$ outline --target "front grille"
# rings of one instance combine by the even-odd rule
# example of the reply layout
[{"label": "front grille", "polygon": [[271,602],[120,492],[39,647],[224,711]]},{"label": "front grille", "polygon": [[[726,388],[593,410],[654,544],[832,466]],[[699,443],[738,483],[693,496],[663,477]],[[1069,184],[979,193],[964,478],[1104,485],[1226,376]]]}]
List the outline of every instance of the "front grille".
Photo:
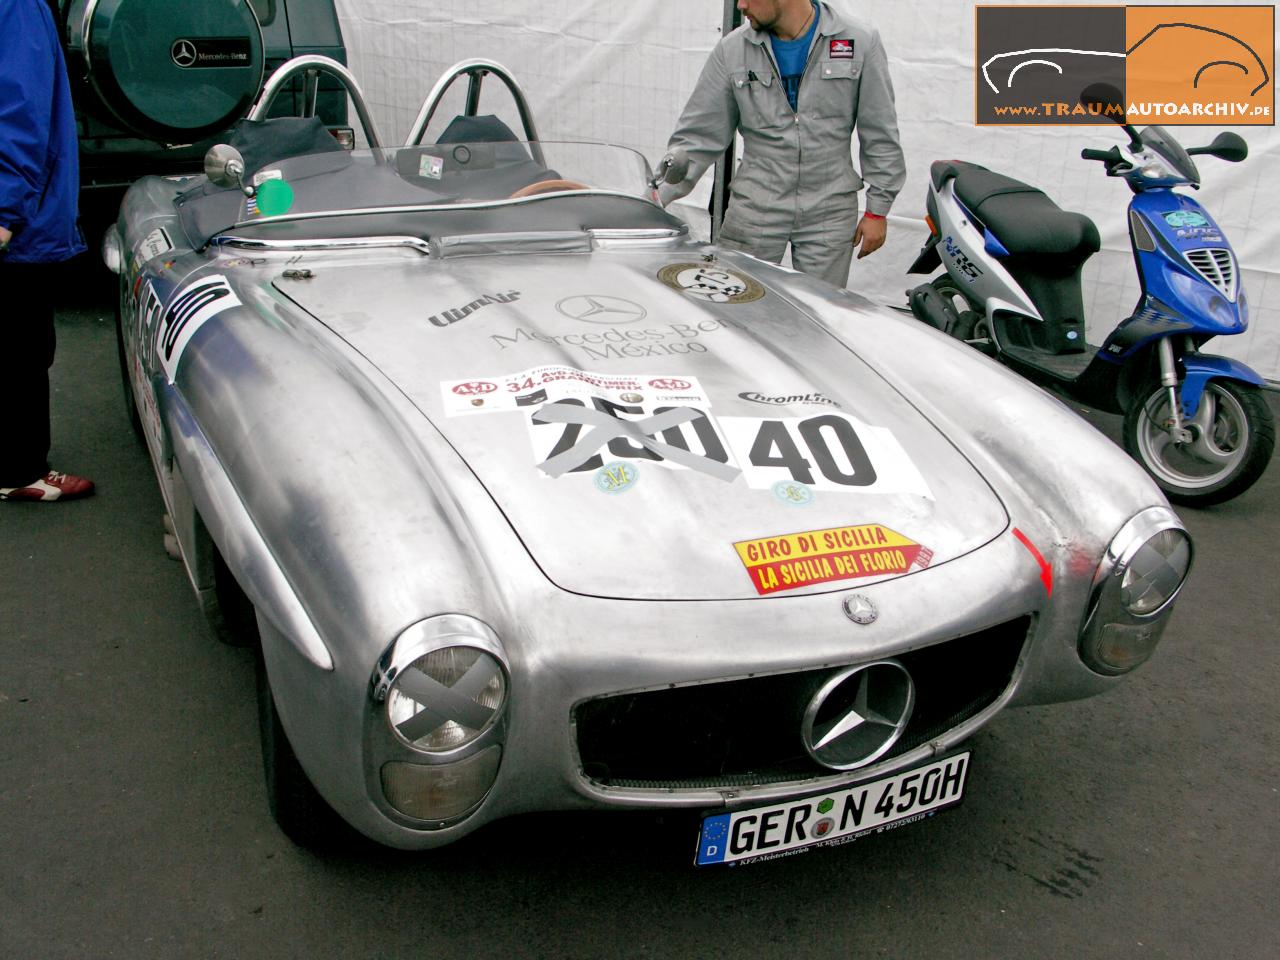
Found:
[{"label": "front grille", "polygon": [[[606,786],[681,789],[712,788],[801,780],[833,773],[807,755],[801,739],[802,717],[811,698],[840,667],[708,683],[662,690],[597,698],[579,705],[574,714],[579,755],[585,776]],[[882,760],[897,756],[938,737],[989,707],[1010,684],[1031,623],[1025,616],[979,632],[898,656],[916,686],[916,707],[902,737]]]},{"label": "front grille", "polygon": [[1237,291],[1237,273],[1233,256],[1228,248],[1204,248],[1187,251],[1185,256],[1200,275],[1231,301],[1235,302]]}]

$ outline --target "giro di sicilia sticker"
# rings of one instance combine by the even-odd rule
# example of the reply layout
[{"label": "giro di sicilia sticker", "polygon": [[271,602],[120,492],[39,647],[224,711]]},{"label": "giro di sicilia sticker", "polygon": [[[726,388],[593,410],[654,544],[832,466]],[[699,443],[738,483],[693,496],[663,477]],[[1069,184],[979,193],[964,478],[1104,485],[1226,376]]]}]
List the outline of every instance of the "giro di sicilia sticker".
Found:
[{"label": "giro di sicilia sticker", "polygon": [[797,589],[823,582],[905,574],[913,565],[927,566],[934,555],[921,545],[880,524],[865,524],[773,536],[738,542],[734,546],[759,595]]}]

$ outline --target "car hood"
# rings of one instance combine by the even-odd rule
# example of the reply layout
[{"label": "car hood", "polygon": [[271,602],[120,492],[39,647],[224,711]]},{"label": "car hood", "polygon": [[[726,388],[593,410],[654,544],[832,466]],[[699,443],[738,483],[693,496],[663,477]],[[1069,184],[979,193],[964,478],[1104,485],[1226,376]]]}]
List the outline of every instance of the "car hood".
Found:
[{"label": "car hood", "polygon": [[[599,252],[577,255],[476,256],[434,260],[320,264],[304,279],[276,279],[275,287],[343,339],[386,377],[378,388],[402,392],[467,463],[546,576],[564,590],[603,597],[673,600],[757,598],[836,590],[917,572],[972,551],[1004,531],[1009,517],[987,481],[927,419],[856,353],[858,310],[829,307],[841,336],[814,315],[827,311],[802,293],[789,293],[785,273],[770,271],[768,288],[742,269],[670,253]],[[351,496],[379,496],[375,463],[367,486]]]}]

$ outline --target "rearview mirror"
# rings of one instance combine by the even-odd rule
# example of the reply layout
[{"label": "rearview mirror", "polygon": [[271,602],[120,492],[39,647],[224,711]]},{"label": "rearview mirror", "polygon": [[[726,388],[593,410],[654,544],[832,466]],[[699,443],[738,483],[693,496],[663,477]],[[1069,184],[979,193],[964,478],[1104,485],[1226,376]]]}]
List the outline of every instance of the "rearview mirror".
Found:
[{"label": "rearview mirror", "polygon": [[687,175],[690,162],[686,152],[683,148],[677,147],[668,153],[660,162],[651,179],[651,186],[656,188],[660,183],[674,184],[682,182]]},{"label": "rearview mirror", "polygon": [[1110,84],[1099,82],[1090,85],[1083,90],[1079,98],[1081,104],[1099,111],[1106,118],[1121,124],[1125,122],[1124,94],[1116,87]]},{"label": "rearview mirror", "polygon": [[253,188],[245,185],[243,179],[245,171],[243,157],[237,149],[227,144],[215,144],[206,154],[204,160],[204,173],[213,184],[222,187],[238,187],[248,196],[253,197]]},{"label": "rearview mirror", "polygon": [[1130,138],[1133,149],[1141,149],[1142,141],[1136,129],[1127,122],[1127,114],[1123,91],[1111,84],[1100,82],[1089,85],[1080,93],[1079,102],[1087,108],[1092,108],[1104,118],[1112,121],[1121,126]]},{"label": "rearview mirror", "polygon": [[1240,162],[1247,158],[1248,154],[1247,142],[1238,134],[1228,131],[1223,131],[1217,135],[1209,146],[1192,148],[1187,150],[1188,155],[1209,155],[1232,162]]}]

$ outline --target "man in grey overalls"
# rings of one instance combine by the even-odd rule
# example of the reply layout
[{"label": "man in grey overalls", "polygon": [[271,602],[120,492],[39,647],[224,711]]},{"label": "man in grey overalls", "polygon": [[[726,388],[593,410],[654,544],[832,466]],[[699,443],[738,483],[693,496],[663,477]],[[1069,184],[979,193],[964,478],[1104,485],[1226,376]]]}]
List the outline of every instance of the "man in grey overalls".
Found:
[{"label": "man in grey overalls", "polygon": [[[692,161],[685,181],[661,189],[663,205],[687,194],[708,167],[730,146],[736,130],[743,135],[745,150],[732,182],[732,196],[717,238],[719,245],[779,263],[790,242],[793,266],[841,287],[847,282],[853,247],[859,245],[859,259],[882,246],[886,235],[885,218],[905,179],[905,165],[898,135],[893,93],[886,56],[877,31],[836,12],[827,3],[808,0],[737,0],[748,21],[721,40],[711,54],[671,138],[669,148],[683,147]],[[852,168],[851,139],[856,123],[861,176]],[[858,222],[858,190],[867,185],[867,213]]]}]

